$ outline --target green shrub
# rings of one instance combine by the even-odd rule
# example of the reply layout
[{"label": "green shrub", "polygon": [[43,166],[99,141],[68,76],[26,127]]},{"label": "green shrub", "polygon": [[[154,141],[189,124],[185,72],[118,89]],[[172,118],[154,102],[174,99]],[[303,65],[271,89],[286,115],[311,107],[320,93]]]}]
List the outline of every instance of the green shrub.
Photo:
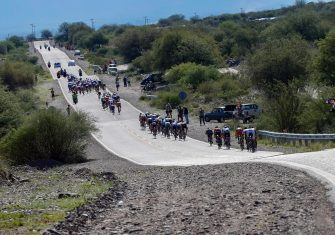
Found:
[{"label": "green shrub", "polygon": [[30,87],[34,84],[35,72],[35,67],[30,64],[23,62],[6,61],[5,63],[1,64],[0,65],[0,78],[3,82],[3,83],[9,87],[9,89],[13,90],[19,87]]},{"label": "green shrub", "polygon": [[187,86],[193,89],[196,89],[201,83],[206,82],[213,80],[217,80],[219,77],[219,72],[214,68],[201,65],[198,65],[194,63],[185,63],[173,67],[168,73],[166,76],[167,80],[173,83],[177,83],[181,85]]},{"label": "green shrub", "polygon": [[4,159],[0,156],[0,180],[6,180],[8,176],[8,168],[7,164]]},{"label": "green shrub", "polygon": [[14,131],[1,142],[1,150],[8,159],[16,164],[22,164],[29,163],[36,160],[54,160],[65,163],[81,162],[85,160],[85,156],[86,140],[90,133],[90,132],[96,130],[92,120],[87,114],[74,112],[69,116],[54,108],[50,108],[46,110],[40,110],[28,117],[24,123],[18,129]]},{"label": "green shrub", "polygon": [[151,105],[161,109],[165,109],[165,105],[168,103],[170,103],[173,108],[178,106],[181,102],[176,91],[161,91],[163,92],[159,92],[158,97],[157,99],[153,99],[151,103]]},{"label": "green shrub", "polygon": [[210,82],[204,82],[200,84],[197,90],[198,93],[205,96],[205,100],[207,101],[211,101],[215,98],[219,98],[224,100],[225,101],[233,101],[242,95],[248,94],[247,93],[250,86],[247,81],[236,76],[226,75],[222,75],[218,80]]},{"label": "green shrub", "polygon": [[1,84],[0,86],[0,138],[7,134],[12,128],[16,128],[19,124],[21,119],[22,114],[22,110],[19,103],[18,98],[14,93],[7,91]]}]

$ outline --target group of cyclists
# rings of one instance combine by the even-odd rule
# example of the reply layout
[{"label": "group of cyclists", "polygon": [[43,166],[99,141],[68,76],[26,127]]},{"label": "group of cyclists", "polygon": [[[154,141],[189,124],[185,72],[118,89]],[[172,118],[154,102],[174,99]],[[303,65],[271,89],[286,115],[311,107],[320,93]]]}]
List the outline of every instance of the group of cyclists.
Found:
[{"label": "group of cyclists", "polygon": [[117,109],[119,116],[121,112],[121,100],[119,95],[114,92],[113,94],[105,90],[104,89],[102,94],[99,90],[97,93],[98,94],[98,98],[101,102],[101,103],[103,110],[105,110],[109,109],[109,110],[113,115],[115,114],[115,110]]},{"label": "group of cyclists", "polygon": [[169,139],[172,136],[175,140],[180,139],[178,140],[183,140],[185,141],[187,135],[188,129],[187,123],[181,120],[175,119],[170,116],[168,116],[164,117],[154,113],[155,114],[145,113],[146,114],[140,113],[139,117],[140,127],[144,130],[148,127],[151,134],[153,134],[154,138],[156,138],[157,134],[161,134],[164,138],[165,137]]},{"label": "group of cyclists", "polygon": [[114,115],[117,109],[118,114],[122,113],[121,112],[121,101],[120,96],[115,93],[115,91],[112,95],[110,92],[106,90],[106,85],[99,79],[95,79],[89,78],[83,79],[81,76],[83,71],[79,70],[79,74],[80,76],[78,79],[77,77],[73,75],[69,75],[67,76],[68,80],[68,86],[69,92],[72,92],[73,101],[76,105],[77,101],[77,95],[78,93],[83,95],[86,93],[92,93],[90,92],[94,91],[97,93],[99,101],[101,102],[101,107],[102,105],[103,110],[107,110],[109,108],[110,112]]},{"label": "group of cyclists", "polygon": [[[257,148],[256,129],[252,127],[246,128],[237,127],[235,131],[235,138],[236,138],[241,149],[243,151],[245,147],[245,143],[246,143],[246,147],[248,151],[255,152]],[[213,130],[209,128],[206,130],[205,134],[207,135],[209,144],[212,146],[213,142],[213,135],[217,144],[219,149],[221,149],[223,144],[225,145],[227,149],[230,149],[231,143],[231,132],[228,126],[224,126],[224,128],[220,129],[217,125]]]}]

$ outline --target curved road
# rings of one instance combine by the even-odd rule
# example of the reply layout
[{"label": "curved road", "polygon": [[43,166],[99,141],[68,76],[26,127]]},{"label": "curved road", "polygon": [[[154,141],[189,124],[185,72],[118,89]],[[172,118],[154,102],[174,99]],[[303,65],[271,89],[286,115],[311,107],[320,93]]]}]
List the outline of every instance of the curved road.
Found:
[{"label": "curved road", "polygon": [[[320,179],[329,183],[332,188],[331,200],[335,203],[335,149],[319,152],[284,155],[278,152],[258,151],[256,153],[242,152],[236,149],[226,150],[219,150],[214,147],[209,147],[207,143],[189,138],[185,141],[175,141],[158,135],[156,139],[145,131],[141,130],[139,126],[138,117],[140,111],[122,99],[122,110],[121,115],[113,115],[108,111],[103,111],[99,101],[95,92],[88,94],[78,96],[79,101],[77,105],[73,105],[71,95],[68,91],[67,84],[67,79],[61,77],[58,81],[65,97],[70,104],[77,110],[82,110],[89,113],[95,117],[99,132],[93,135],[107,150],[119,156],[135,163],[144,165],[177,166],[216,164],[239,162],[256,161],[279,164],[295,168],[304,170],[316,176]],[[57,79],[56,74],[59,69],[53,69],[53,62],[60,62],[67,72],[78,75],[79,66],[68,67],[67,63],[70,59],[66,54],[58,49],[51,48],[50,52],[43,47],[45,41],[34,42],[36,48],[42,55],[45,63],[50,61],[52,65],[50,71],[54,79]],[[89,77],[84,73],[84,77]],[[40,44],[43,48],[40,50]]]}]

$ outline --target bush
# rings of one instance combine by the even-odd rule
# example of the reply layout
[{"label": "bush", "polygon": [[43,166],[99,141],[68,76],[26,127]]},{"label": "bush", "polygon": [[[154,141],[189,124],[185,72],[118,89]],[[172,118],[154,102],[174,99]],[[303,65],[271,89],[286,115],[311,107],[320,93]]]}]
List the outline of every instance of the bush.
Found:
[{"label": "bush", "polygon": [[30,87],[34,84],[35,72],[35,67],[30,64],[29,64],[22,62],[6,61],[5,63],[0,65],[0,78],[3,82],[3,83],[9,87],[9,89],[13,90],[19,87]]},{"label": "bush", "polygon": [[187,86],[193,89],[196,89],[199,85],[200,84],[204,82],[208,82],[212,80],[217,80],[219,77],[219,73],[215,68],[203,66],[204,65],[198,65],[194,63],[185,63],[173,67],[166,76],[167,80],[173,83],[177,83],[181,85]]},{"label": "bush", "polygon": [[0,157],[0,181],[3,180],[7,180],[8,174],[8,168],[7,164],[1,156]]},{"label": "bush", "polygon": [[37,160],[53,160],[65,163],[70,163],[81,162],[85,160],[85,156],[86,140],[89,136],[90,132],[96,130],[92,120],[87,114],[81,113],[73,113],[69,116],[54,108],[50,108],[46,110],[40,110],[29,117],[26,120],[18,129],[14,131],[2,141],[0,148],[5,157],[15,164],[28,164]]},{"label": "bush", "polygon": [[168,103],[170,103],[173,108],[178,106],[181,102],[178,96],[178,92],[174,91],[161,91],[163,92],[159,92],[158,97],[157,99],[152,100],[151,105],[161,109],[165,109],[165,105]]},{"label": "bush", "polygon": [[18,97],[12,93],[6,90],[4,87],[0,85],[0,138],[7,134],[12,128],[16,128],[19,124],[22,116],[22,110],[20,107],[19,100],[18,102]]},{"label": "bush", "polygon": [[215,98],[220,98],[224,100],[225,101],[233,101],[237,98],[248,93],[249,86],[250,86],[246,80],[238,77],[225,74],[226,75],[221,75],[221,76],[217,81],[209,82],[205,82],[200,84],[197,90],[197,92],[205,96],[205,101],[210,101],[214,99]]}]

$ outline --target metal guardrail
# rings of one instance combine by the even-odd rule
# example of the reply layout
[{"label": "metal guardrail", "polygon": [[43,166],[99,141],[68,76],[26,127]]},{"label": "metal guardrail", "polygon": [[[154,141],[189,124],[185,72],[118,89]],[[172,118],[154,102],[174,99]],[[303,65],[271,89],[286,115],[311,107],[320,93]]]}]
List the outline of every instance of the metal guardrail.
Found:
[{"label": "metal guardrail", "polygon": [[300,146],[304,143],[307,147],[309,143],[318,142],[324,142],[335,141],[335,134],[303,134],[283,133],[273,132],[261,130],[259,132],[258,130],[258,135],[262,138],[269,139],[273,142],[280,143],[293,143],[294,146],[298,142]]}]

